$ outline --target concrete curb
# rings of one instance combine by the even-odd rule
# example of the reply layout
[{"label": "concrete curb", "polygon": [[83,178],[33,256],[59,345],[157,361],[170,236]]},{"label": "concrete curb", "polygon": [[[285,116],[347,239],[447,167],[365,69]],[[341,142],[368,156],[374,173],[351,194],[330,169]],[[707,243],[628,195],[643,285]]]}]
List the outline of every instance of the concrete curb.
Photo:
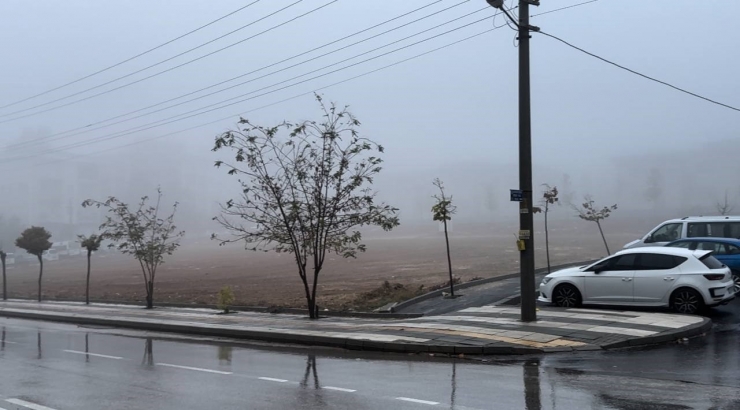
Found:
[{"label": "concrete curb", "polygon": [[32,320],[40,320],[85,325],[117,327],[139,330],[164,332],[214,337],[222,337],[276,343],[342,348],[350,350],[359,350],[404,353],[464,354],[475,355],[487,354],[494,355],[529,354],[543,353],[542,349],[522,347],[499,347],[440,345],[429,345],[417,343],[402,343],[359,340],[355,339],[313,335],[285,334],[273,332],[242,329],[237,329],[227,326],[196,326],[185,324],[180,324],[120,319],[109,319],[79,315],[70,315],[30,312],[7,310],[1,310],[0,316]]},{"label": "concrete curb", "polygon": [[[319,311],[321,317],[348,317],[374,319],[409,319],[422,317],[424,313],[386,313],[364,312]],[[307,309],[273,307],[245,306],[231,306],[229,311],[242,312],[268,313],[275,314],[307,315]],[[212,309],[216,311],[220,311],[216,305],[207,304],[181,303],[176,303],[163,302],[159,303],[155,303],[155,307],[181,308],[196,309]],[[143,307],[144,302],[118,301],[91,299],[90,304],[138,306]],[[49,302],[58,302],[83,303],[85,300],[70,298],[56,298],[43,300]],[[14,297],[11,299],[35,301],[37,298],[21,297]]]},{"label": "concrete curb", "polygon": [[710,331],[713,325],[711,319],[704,317],[702,322],[677,330],[669,330],[656,335],[641,337],[604,345],[601,347],[606,350],[633,347],[661,344],[684,338],[689,338],[701,335]]},{"label": "concrete curb", "polygon": [[[399,303],[392,307],[394,311],[405,308],[429,299],[440,296],[449,289],[445,288],[426,293]],[[519,277],[520,273],[517,272],[500,276],[472,281],[455,286],[455,290],[459,290],[482,285]],[[595,259],[590,261],[582,262],[578,262],[554,266],[550,267],[553,271],[575,266],[587,265],[596,261]],[[535,274],[541,274],[546,272],[548,268],[535,269]]]}]

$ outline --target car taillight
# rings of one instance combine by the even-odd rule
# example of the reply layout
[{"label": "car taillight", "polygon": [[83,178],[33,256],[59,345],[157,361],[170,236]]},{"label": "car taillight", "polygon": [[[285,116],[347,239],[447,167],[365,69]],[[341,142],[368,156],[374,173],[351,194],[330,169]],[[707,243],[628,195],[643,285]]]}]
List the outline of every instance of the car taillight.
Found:
[{"label": "car taillight", "polygon": [[725,276],[724,274],[704,274],[703,276],[707,279],[711,281],[717,281],[722,280],[726,277]]}]

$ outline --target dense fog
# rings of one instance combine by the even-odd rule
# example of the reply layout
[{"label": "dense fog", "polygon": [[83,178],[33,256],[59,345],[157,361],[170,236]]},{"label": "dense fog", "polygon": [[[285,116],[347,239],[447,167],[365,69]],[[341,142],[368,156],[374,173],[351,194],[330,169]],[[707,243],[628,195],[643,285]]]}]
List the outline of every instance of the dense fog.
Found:
[{"label": "dense fog", "polygon": [[[0,208],[5,248],[17,234],[16,227],[46,226],[57,240],[75,240],[77,234],[94,232],[103,217],[99,210],[81,208],[82,200],[115,196],[131,202],[162,187],[165,204],[180,203],[176,224],[191,234],[204,235],[220,228],[210,219],[219,213],[219,204],[240,194],[237,180],[212,165],[224,155],[211,152],[215,135],[237,126],[240,115],[266,127],[284,120],[296,122],[321,117],[311,92],[349,108],[362,121],[362,134],[385,146],[384,168],[374,185],[380,199],[399,208],[402,226],[431,225],[432,179],[441,178],[454,199],[460,221],[512,225],[518,220],[517,206],[509,201],[509,189],[518,188],[517,55],[514,32],[505,27],[342,84],[332,85],[482,32],[504,23],[484,1],[368,1],[327,3],[307,0],[218,40],[208,42],[289,5],[291,1],[262,2],[188,36],[88,78],[46,93],[50,90],[135,56],[244,5],[238,0],[207,2],[189,0],[171,4],[137,1],[118,4],[80,0],[48,1],[4,1],[0,6],[3,58],[0,79]],[[578,204],[590,194],[599,206],[618,204],[614,217],[653,220],[717,213],[717,202],[740,205],[740,185],[737,181],[740,117],[737,112],[691,97],[601,62],[537,34],[532,38],[532,113],[535,198],[540,198],[545,183],[559,188],[563,204],[551,217],[576,219],[568,203]],[[736,77],[738,33],[730,30],[718,37],[712,30],[685,31],[687,27],[732,27],[740,4],[726,3],[721,14],[700,2],[645,1],[638,7],[607,0],[533,18],[533,23],[588,50],[687,89],[730,104],[740,104]],[[427,7],[386,24],[313,52],[307,51],[422,7]],[[332,71],[439,34],[436,38],[336,72]],[[559,9],[565,2],[543,1],[537,12]],[[243,77],[207,91],[198,90],[238,76]],[[207,93],[244,81],[250,82],[213,95]],[[189,93],[193,95],[153,108],[148,107]],[[305,13],[310,13],[275,29],[270,28]],[[397,26],[395,31],[372,37]],[[395,45],[371,51],[399,40]]]}]

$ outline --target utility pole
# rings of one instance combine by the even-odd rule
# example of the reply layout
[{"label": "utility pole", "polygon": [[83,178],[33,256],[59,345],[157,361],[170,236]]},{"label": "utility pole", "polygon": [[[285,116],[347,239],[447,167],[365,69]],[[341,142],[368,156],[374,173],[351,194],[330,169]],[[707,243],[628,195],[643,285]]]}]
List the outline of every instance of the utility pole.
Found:
[{"label": "utility pole", "polygon": [[534,242],[533,235],[532,151],[531,146],[530,80],[530,66],[529,55],[530,31],[538,31],[539,28],[529,25],[529,5],[539,6],[539,0],[520,0],[518,9],[519,19],[515,21],[505,8],[503,0],[487,0],[488,4],[499,9],[505,14],[505,18],[511,19],[518,28],[519,67],[519,195],[520,207],[519,211],[520,221],[520,229],[518,237],[520,254],[521,321],[526,322],[536,321],[536,307]]},{"label": "utility pole", "polygon": [[536,321],[536,317],[535,264],[533,226],[532,160],[531,137],[530,86],[530,31],[535,28],[529,26],[529,4],[539,6],[538,0],[520,0],[518,13],[519,17],[518,27],[519,69],[519,170],[520,188],[524,199],[520,206],[520,239],[524,241],[524,249],[520,251],[521,321],[526,322]]}]

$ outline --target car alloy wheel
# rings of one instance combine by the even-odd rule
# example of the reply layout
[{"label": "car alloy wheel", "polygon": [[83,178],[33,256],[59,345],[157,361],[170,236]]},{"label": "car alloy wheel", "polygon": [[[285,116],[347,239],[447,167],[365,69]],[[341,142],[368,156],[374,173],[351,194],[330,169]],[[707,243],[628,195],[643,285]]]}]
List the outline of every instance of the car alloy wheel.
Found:
[{"label": "car alloy wheel", "polygon": [[734,283],[734,293],[736,293],[740,292],[740,274],[737,273],[733,273],[732,278],[732,279]]},{"label": "car alloy wheel", "polygon": [[701,302],[697,293],[692,290],[686,289],[681,289],[674,297],[673,306],[676,311],[680,313],[695,314],[700,310],[701,306]]},{"label": "car alloy wheel", "polygon": [[580,296],[577,289],[570,285],[560,285],[555,291],[555,304],[559,307],[577,307],[579,304]]}]

